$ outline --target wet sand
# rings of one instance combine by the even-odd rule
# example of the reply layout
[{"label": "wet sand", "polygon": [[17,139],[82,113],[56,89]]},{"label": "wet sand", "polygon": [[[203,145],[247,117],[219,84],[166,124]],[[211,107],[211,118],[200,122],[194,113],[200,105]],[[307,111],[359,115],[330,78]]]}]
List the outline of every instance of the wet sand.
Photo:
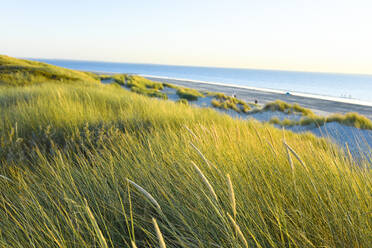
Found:
[{"label": "wet sand", "polygon": [[214,92],[220,92],[229,95],[235,94],[237,98],[244,100],[244,101],[252,103],[257,100],[259,104],[263,104],[277,100],[281,100],[292,104],[297,103],[302,106],[313,110],[317,115],[327,115],[335,113],[344,114],[348,112],[356,112],[372,119],[372,106],[368,106],[356,104],[334,101],[301,96],[289,95],[282,93],[276,93],[243,88],[232,86],[219,85],[190,81],[174,79],[161,78],[146,76],[146,78],[156,81],[171,83],[180,86],[192,88],[199,90],[202,90]]}]

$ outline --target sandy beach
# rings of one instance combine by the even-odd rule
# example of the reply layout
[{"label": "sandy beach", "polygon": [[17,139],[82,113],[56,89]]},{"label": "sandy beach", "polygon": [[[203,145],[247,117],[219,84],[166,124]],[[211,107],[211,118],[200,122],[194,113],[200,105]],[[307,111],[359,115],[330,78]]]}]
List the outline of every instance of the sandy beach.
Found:
[{"label": "sandy beach", "polygon": [[235,94],[237,98],[241,99],[247,102],[253,102],[257,100],[259,104],[263,104],[277,100],[281,100],[290,103],[297,103],[302,106],[313,110],[317,115],[327,115],[335,113],[344,114],[348,112],[356,112],[372,119],[372,106],[368,106],[360,104],[356,104],[338,101],[335,101],[310,97],[294,95],[288,95],[284,93],[250,89],[234,86],[219,85],[205,82],[198,82],[185,80],[164,78],[149,76],[145,77],[151,80],[171,83],[180,86],[192,88],[199,90],[204,90],[214,92],[221,92],[230,95]]}]

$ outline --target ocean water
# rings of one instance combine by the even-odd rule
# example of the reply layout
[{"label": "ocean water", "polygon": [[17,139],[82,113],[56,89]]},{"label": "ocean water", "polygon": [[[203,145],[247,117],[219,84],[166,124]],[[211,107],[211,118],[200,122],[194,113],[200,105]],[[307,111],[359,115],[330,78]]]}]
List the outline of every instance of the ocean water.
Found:
[{"label": "ocean water", "polygon": [[214,82],[273,90],[279,90],[287,92],[302,93],[314,95],[335,97],[347,100],[358,100],[372,104],[372,75],[345,74],[327,73],[304,72],[269,70],[245,69],[222,68],[208,67],[181,66],[146,64],[122,63],[99,62],[93,61],[60,60],[44,59],[33,59],[35,60],[48,63],[55,65],[77,70],[103,72],[118,73],[129,73],[179,79],[195,80],[199,81]]}]

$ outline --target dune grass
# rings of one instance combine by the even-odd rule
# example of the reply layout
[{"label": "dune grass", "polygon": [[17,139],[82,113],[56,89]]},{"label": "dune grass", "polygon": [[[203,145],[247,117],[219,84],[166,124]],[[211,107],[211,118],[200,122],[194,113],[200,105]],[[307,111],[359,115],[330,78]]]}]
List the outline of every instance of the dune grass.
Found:
[{"label": "dune grass", "polygon": [[18,59],[10,57],[4,55],[0,55],[0,84],[18,86],[41,83],[46,82],[67,83],[76,82],[88,82],[99,83],[99,77],[93,73],[76,71],[63,68],[39,62],[27,60]]},{"label": "dune grass", "polygon": [[189,101],[194,101],[198,100],[199,97],[204,97],[204,95],[198,91],[194,89],[181,87],[178,87],[176,92],[178,96],[182,99],[185,99]]},{"label": "dune grass", "polygon": [[180,87],[170,83],[163,83],[163,86],[166,87],[175,89],[179,89]]},{"label": "dune grass", "polygon": [[243,112],[244,113],[248,113],[251,108],[250,107],[247,103],[235,97],[228,96],[222,93],[216,93],[210,92],[206,95],[211,96],[215,98],[211,101],[212,106],[213,106],[217,108],[228,110],[229,109],[233,110],[239,113]]},{"label": "dune grass", "polygon": [[131,91],[142,95],[164,99],[168,98],[167,94],[166,94],[160,91],[164,88],[164,87],[162,83],[149,80],[140,76],[135,75],[121,74],[116,74],[112,75],[100,75],[100,79],[103,80],[111,80],[116,83],[122,86],[130,89]]},{"label": "dune grass", "polygon": [[259,109],[255,109],[250,112],[254,113],[268,111],[278,111],[283,112],[289,114],[296,113],[300,114],[304,116],[314,116],[315,114],[309,109],[303,107],[297,104],[298,103],[293,104],[293,105],[280,100],[276,100],[276,101],[265,104],[263,108]]},{"label": "dune grass", "polygon": [[101,81],[107,80],[111,80],[116,83],[120,85],[125,86],[126,82],[126,80],[130,77],[126,74],[116,74],[110,75],[100,74],[99,77]]},{"label": "dune grass", "polygon": [[177,101],[176,102],[181,104],[188,105],[189,105],[189,104],[188,100],[184,99],[180,98],[182,99],[180,99]]},{"label": "dune grass", "polygon": [[170,247],[367,247],[371,242],[371,211],[372,175],[367,161],[355,161],[331,144],[310,134],[299,135],[253,121],[245,122],[233,119],[209,109],[200,109],[134,94],[111,85],[81,84],[45,84],[22,87],[0,86],[0,113],[2,117],[0,124],[0,189],[0,247],[129,247],[134,244],[138,247],[155,247],[159,245]]},{"label": "dune grass", "polygon": [[[210,109],[193,108],[183,104],[151,98],[123,90],[119,81],[111,84],[48,82],[41,84],[25,83],[23,87],[13,87],[14,83],[0,85],[0,189],[0,247],[179,247],[369,247],[372,241],[371,232],[372,175],[370,162],[363,160],[357,161],[334,145],[309,133],[297,134],[254,121],[239,121]],[[131,81],[133,87],[159,90],[158,85],[136,78]],[[123,75],[117,79],[127,84],[130,79]]]},{"label": "dune grass", "polygon": [[372,130],[372,121],[366,117],[357,113],[350,112],[343,115],[339,114],[333,114],[329,116],[322,116],[312,115],[304,117],[297,121],[293,120],[285,119],[281,121],[275,117],[270,120],[270,123],[282,126],[307,126],[312,125],[317,126],[321,126],[327,123],[336,122],[344,125],[367,130]]}]

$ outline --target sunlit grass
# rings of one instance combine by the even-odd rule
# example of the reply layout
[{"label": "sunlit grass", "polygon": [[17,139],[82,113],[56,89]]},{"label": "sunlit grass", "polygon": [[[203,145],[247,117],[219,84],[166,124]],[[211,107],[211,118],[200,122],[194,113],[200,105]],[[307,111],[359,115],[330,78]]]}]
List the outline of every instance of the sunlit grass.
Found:
[{"label": "sunlit grass", "polygon": [[307,126],[311,125],[316,126],[321,126],[325,124],[334,122],[339,123],[346,126],[349,126],[361,129],[372,130],[372,121],[366,117],[357,113],[350,112],[343,115],[341,114],[333,114],[329,116],[324,116],[312,115],[303,117],[299,120],[293,120],[285,119],[281,121],[276,117],[273,117],[270,121],[270,123],[275,124],[282,126]]},{"label": "sunlit grass", "polygon": [[[358,167],[337,148],[309,134],[298,135],[255,122],[239,121],[211,110],[194,108],[180,104],[143,97],[109,85],[66,85],[44,84],[20,88],[0,87],[1,121],[0,126],[0,159],[2,164],[0,174],[12,181],[1,178],[0,213],[1,225],[0,244],[6,247],[129,247],[133,241],[139,247],[155,246],[160,243],[151,218],[156,219],[167,247],[211,247],[217,245],[225,247],[259,246],[266,247],[308,247],[317,246],[340,247],[369,247],[371,223],[369,216],[371,196],[371,173],[362,160]],[[290,164],[283,139],[295,150],[301,161],[293,155]],[[128,182],[127,178],[141,187],[158,203],[158,207],[142,192]],[[232,189],[235,201],[232,205]]]},{"label": "sunlit grass", "polygon": [[265,104],[263,108],[259,109],[254,109],[253,112],[273,111],[278,111],[290,114],[294,113],[298,113],[303,115],[306,116],[313,116],[314,114],[312,111],[312,110],[305,108],[295,103],[293,105],[280,100],[276,100],[276,101]]},{"label": "sunlit grass", "polygon": [[198,91],[194,89],[188,88],[178,87],[177,92],[176,92],[179,97],[183,99],[185,99],[189,101],[194,101],[198,100],[199,97],[204,97],[204,95]]},{"label": "sunlit grass", "polygon": [[239,113],[241,112],[246,113],[248,113],[251,108],[250,107],[247,103],[235,97],[228,96],[222,93],[216,93],[210,92],[206,95],[214,97],[211,102],[212,106],[218,108],[226,110],[230,109],[235,111]]},{"label": "sunlit grass", "polygon": [[74,82],[91,82],[98,83],[99,79],[97,75],[87,72],[83,72],[72,70],[67,69],[35,61],[23,60],[10,57],[4,55],[0,55],[0,84],[19,86],[47,82],[69,83]]},{"label": "sunlit grass", "polygon": [[[334,145],[309,133],[300,135],[257,122],[236,120],[210,109],[195,108],[183,104],[146,97],[123,89],[131,78],[122,74],[115,77],[115,84],[47,82],[44,78],[40,84],[25,83],[25,87],[11,87],[12,83],[0,86],[0,190],[0,247],[234,247],[368,247],[371,243],[371,212],[372,176],[369,162],[362,159],[357,161]],[[159,84],[135,78],[131,82],[132,88],[160,91]],[[346,122],[355,119],[363,126],[364,121],[351,114]],[[100,78],[109,79],[109,75]]]}]

